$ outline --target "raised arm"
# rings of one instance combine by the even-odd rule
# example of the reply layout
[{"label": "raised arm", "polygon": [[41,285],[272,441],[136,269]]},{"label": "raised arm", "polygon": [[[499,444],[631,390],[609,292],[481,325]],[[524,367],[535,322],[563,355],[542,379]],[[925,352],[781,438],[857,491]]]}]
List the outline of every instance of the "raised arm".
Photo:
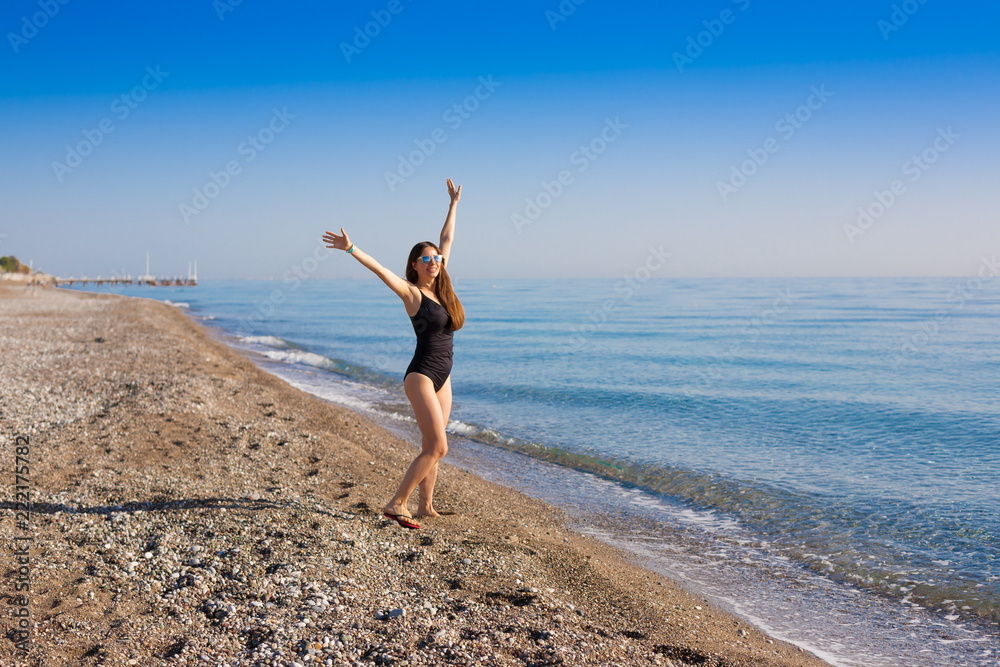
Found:
[{"label": "raised arm", "polygon": [[328,248],[333,248],[350,252],[360,263],[374,273],[395,293],[402,299],[408,312],[413,311],[419,306],[420,294],[418,289],[407,281],[384,267],[376,260],[356,246],[351,242],[345,230],[341,228],[341,235],[328,231],[322,237]]},{"label": "raised arm", "polygon": [[446,261],[450,258],[450,254],[451,246],[453,241],[457,206],[461,195],[462,186],[456,187],[450,177],[447,181],[448,192],[451,200],[448,212],[440,237],[439,248]]}]

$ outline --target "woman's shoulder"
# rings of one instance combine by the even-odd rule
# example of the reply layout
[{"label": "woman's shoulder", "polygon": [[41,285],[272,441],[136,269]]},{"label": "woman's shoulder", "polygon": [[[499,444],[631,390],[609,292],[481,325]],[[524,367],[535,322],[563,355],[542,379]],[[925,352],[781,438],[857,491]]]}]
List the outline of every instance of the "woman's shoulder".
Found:
[{"label": "woman's shoulder", "polygon": [[405,280],[409,293],[409,298],[404,299],[404,304],[407,314],[411,317],[415,316],[424,300],[423,292],[415,285]]}]

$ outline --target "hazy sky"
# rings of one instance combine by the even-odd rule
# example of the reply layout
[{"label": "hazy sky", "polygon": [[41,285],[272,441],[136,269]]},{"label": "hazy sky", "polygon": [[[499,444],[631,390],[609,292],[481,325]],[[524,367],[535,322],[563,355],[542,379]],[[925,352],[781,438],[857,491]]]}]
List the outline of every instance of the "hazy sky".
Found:
[{"label": "hazy sky", "polygon": [[295,269],[317,278],[362,276],[365,271],[346,255],[325,255],[318,240],[324,230],[345,227],[357,244],[400,273],[410,245],[436,237],[447,208],[446,177],[464,186],[451,272],[457,277],[622,277],[646,265],[659,276],[961,275],[974,273],[984,257],[998,253],[996,155],[1000,154],[1000,47],[997,3],[930,0],[819,3],[746,0],[676,3],[581,0],[460,4],[398,0],[276,3],[257,0],[86,3],[79,0],[7,0],[0,11],[4,39],[0,69],[1,181],[0,250],[57,275],[142,273],[148,250],[155,275],[180,275],[197,259],[200,278],[278,278]]}]

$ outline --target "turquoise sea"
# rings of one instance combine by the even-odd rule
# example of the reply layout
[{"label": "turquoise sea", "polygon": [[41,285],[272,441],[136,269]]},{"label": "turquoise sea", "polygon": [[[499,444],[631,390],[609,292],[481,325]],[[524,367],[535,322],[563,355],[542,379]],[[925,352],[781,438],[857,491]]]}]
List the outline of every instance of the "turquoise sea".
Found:
[{"label": "turquoise sea", "polygon": [[[674,577],[781,638],[799,644],[836,665],[999,665],[1000,651],[1000,278],[758,279],[655,279],[631,285],[613,280],[475,280],[455,282],[469,320],[455,336],[451,461],[567,509],[579,529],[635,552],[650,567]],[[413,331],[398,299],[375,280],[210,281],[193,288],[123,287],[112,291],[173,302],[273,373],[310,392],[363,412],[417,442],[401,379],[414,347]]]}]

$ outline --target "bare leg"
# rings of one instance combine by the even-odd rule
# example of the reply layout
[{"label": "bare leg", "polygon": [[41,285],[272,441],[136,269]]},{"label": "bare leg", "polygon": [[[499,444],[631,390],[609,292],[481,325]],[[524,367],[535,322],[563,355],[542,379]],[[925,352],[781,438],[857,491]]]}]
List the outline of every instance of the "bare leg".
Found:
[{"label": "bare leg", "polygon": [[438,465],[436,463],[428,474],[418,485],[418,508],[415,516],[420,517],[435,517],[440,515],[433,509],[433,491],[436,481],[438,469]]},{"label": "bare leg", "polygon": [[[418,483],[419,495],[417,516],[435,517],[440,515],[433,509],[433,494],[437,476],[438,468],[436,463],[426,477]],[[443,422],[446,428],[449,421],[452,402],[450,376],[436,395],[440,404]]]},{"label": "bare leg", "polygon": [[428,377],[418,373],[410,373],[404,379],[404,390],[414,410],[414,414],[422,435],[422,446],[420,454],[413,460],[402,480],[394,496],[384,508],[387,513],[408,515],[407,502],[417,485],[428,476],[447,452],[447,443],[443,418],[440,402],[434,391],[432,381]]}]

